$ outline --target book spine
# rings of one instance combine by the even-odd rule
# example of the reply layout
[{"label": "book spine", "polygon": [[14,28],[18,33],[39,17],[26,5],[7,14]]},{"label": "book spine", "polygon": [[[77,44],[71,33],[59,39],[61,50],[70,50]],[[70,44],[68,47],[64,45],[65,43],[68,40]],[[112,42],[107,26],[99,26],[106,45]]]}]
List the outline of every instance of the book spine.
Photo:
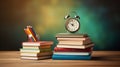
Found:
[{"label": "book spine", "polygon": [[74,49],[70,48],[63,48],[55,47],[54,50],[56,52],[91,52],[92,51],[92,47],[91,47],[84,49],[76,49],[72,48]]},{"label": "book spine", "polygon": [[25,46],[37,46],[35,47],[40,46],[40,42],[39,44],[37,43],[27,43],[23,42],[22,45]]},{"label": "book spine", "polygon": [[34,60],[46,59],[52,58],[50,57],[52,56],[43,56],[41,57],[21,57],[21,59],[25,59]]},{"label": "book spine", "polygon": [[75,55],[88,56],[92,54],[88,52],[87,52],[54,52],[54,55]]},{"label": "book spine", "polygon": [[42,50],[36,49],[20,49],[20,52],[28,52],[32,53],[33,52],[37,53],[42,52],[51,52],[51,48],[47,48],[49,49],[40,49]]},{"label": "book spine", "polygon": [[59,44],[63,44],[68,45],[86,45],[91,43],[90,39],[85,40],[75,41],[59,41],[58,45]]},{"label": "book spine", "polygon": [[90,39],[87,37],[85,38],[57,38],[57,40],[62,41],[78,41]]},{"label": "book spine", "polygon": [[57,47],[62,48],[72,48],[75,49],[73,48],[78,49],[85,49],[85,46],[84,45],[80,46],[74,46],[62,45],[58,44],[60,45],[57,45]]},{"label": "book spine", "polygon": [[23,42],[22,45],[25,46],[35,46],[33,47],[42,46],[50,46],[54,43],[51,41],[47,42],[45,41],[42,41],[38,42]]},{"label": "book spine", "polygon": [[88,35],[86,34],[72,34],[60,33],[61,34],[57,34],[56,37],[59,38],[57,37],[62,38],[79,38],[88,37]]},{"label": "book spine", "polygon": [[31,56],[35,57],[46,56],[50,56],[54,53],[50,52],[45,52],[43,53],[21,53],[20,56]]},{"label": "book spine", "polygon": [[80,56],[72,55],[74,56],[68,55],[53,55],[52,58],[54,60],[90,60],[91,58],[91,56]]},{"label": "book spine", "polygon": [[78,46],[74,45],[76,46],[70,45],[64,45],[58,44],[57,47],[62,48],[70,48],[81,49],[85,49],[91,47],[95,46],[94,45],[93,43],[88,45],[82,45]]},{"label": "book spine", "polygon": [[59,41],[58,45],[59,44],[63,44],[68,45],[77,45],[75,44],[79,45],[83,45],[83,41],[78,41],[80,42],[76,41],[77,42],[73,41]]},{"label": "book spine", "polygon": [[23,49],[42,49],[45,48],[43,49],[47,48],[51,48],[51,46],[49,45],[45,46],[47,45],[43,46],[44,45],[40,46],[35,46],[37,47],[33,46],[23,46]]}]

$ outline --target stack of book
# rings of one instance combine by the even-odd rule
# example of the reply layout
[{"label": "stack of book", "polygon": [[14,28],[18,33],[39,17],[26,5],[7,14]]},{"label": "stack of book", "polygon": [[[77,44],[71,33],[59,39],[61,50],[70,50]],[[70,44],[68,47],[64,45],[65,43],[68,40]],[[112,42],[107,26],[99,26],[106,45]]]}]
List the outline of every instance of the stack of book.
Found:
[{"label": "stack of book", "polygon": [[37,42],[23,42],[22,44],[23,48],[20,49],[20,53],[21,59],[36,59],[34,60],[45,59],[53,57],[52,56],[52,52],[51,47],[53,43],[52,41],[41,41]]},{"label": "stack of book", "polygon": [[68,33],[64,34],[66,33],[60,33],[62,34],[57,34],[56,37],[59,43],[58,44],[54,49],[54,53],[53,54],[52,59],[59,60],[87,60],[91,59],[91,55],[94,44],[93,44],[87,34],[66,34]]}]

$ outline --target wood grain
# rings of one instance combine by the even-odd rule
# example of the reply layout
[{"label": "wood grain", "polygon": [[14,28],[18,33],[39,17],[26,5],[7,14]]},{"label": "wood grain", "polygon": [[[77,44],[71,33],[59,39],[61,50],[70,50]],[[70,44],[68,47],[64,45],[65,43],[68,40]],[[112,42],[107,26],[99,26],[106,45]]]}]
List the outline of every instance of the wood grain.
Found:
[{"label": "wood grain", "polygon": [[82,66],[87,67],[120,67],[120,51],[93,51],[92,58],[91,60],[54,60],[50,59],[40,60],[24,60],[20,59],[20,52],[18,51],[0,51],[0,67],[43,67],[41,66],[46,67],[63,67],[61,66],[68,67],[84,67]]}]

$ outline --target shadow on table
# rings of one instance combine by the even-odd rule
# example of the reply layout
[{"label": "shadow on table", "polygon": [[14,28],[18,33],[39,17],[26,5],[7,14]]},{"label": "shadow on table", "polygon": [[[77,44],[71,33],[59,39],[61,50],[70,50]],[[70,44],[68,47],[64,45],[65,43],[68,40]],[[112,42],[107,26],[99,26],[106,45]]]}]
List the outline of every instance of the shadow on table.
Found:
[{"label": "shadow on table", "polygon": [[104,60],[109,61],[120,61],[120,55],[111,55],[107,56],[92,56],[92,59],[90,60],[97,60],[106,61]]}]

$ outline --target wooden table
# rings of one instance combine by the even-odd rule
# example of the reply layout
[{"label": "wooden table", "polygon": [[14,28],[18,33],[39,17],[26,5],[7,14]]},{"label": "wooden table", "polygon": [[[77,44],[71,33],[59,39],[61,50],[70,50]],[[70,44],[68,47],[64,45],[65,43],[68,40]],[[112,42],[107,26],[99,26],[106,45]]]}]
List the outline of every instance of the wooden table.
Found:
[{"label": "wooden table", "polygon": [[20,52],[18,51],[0,51],[0,67],[84,67],[82,66],[87,67],[102,67],[100,66],[105,67],[120,67],[120,51],[94,51],[92,55],[92,59],[90,60],[54,60],[50,59],[42,60],[21,60],[20,57]]}]

